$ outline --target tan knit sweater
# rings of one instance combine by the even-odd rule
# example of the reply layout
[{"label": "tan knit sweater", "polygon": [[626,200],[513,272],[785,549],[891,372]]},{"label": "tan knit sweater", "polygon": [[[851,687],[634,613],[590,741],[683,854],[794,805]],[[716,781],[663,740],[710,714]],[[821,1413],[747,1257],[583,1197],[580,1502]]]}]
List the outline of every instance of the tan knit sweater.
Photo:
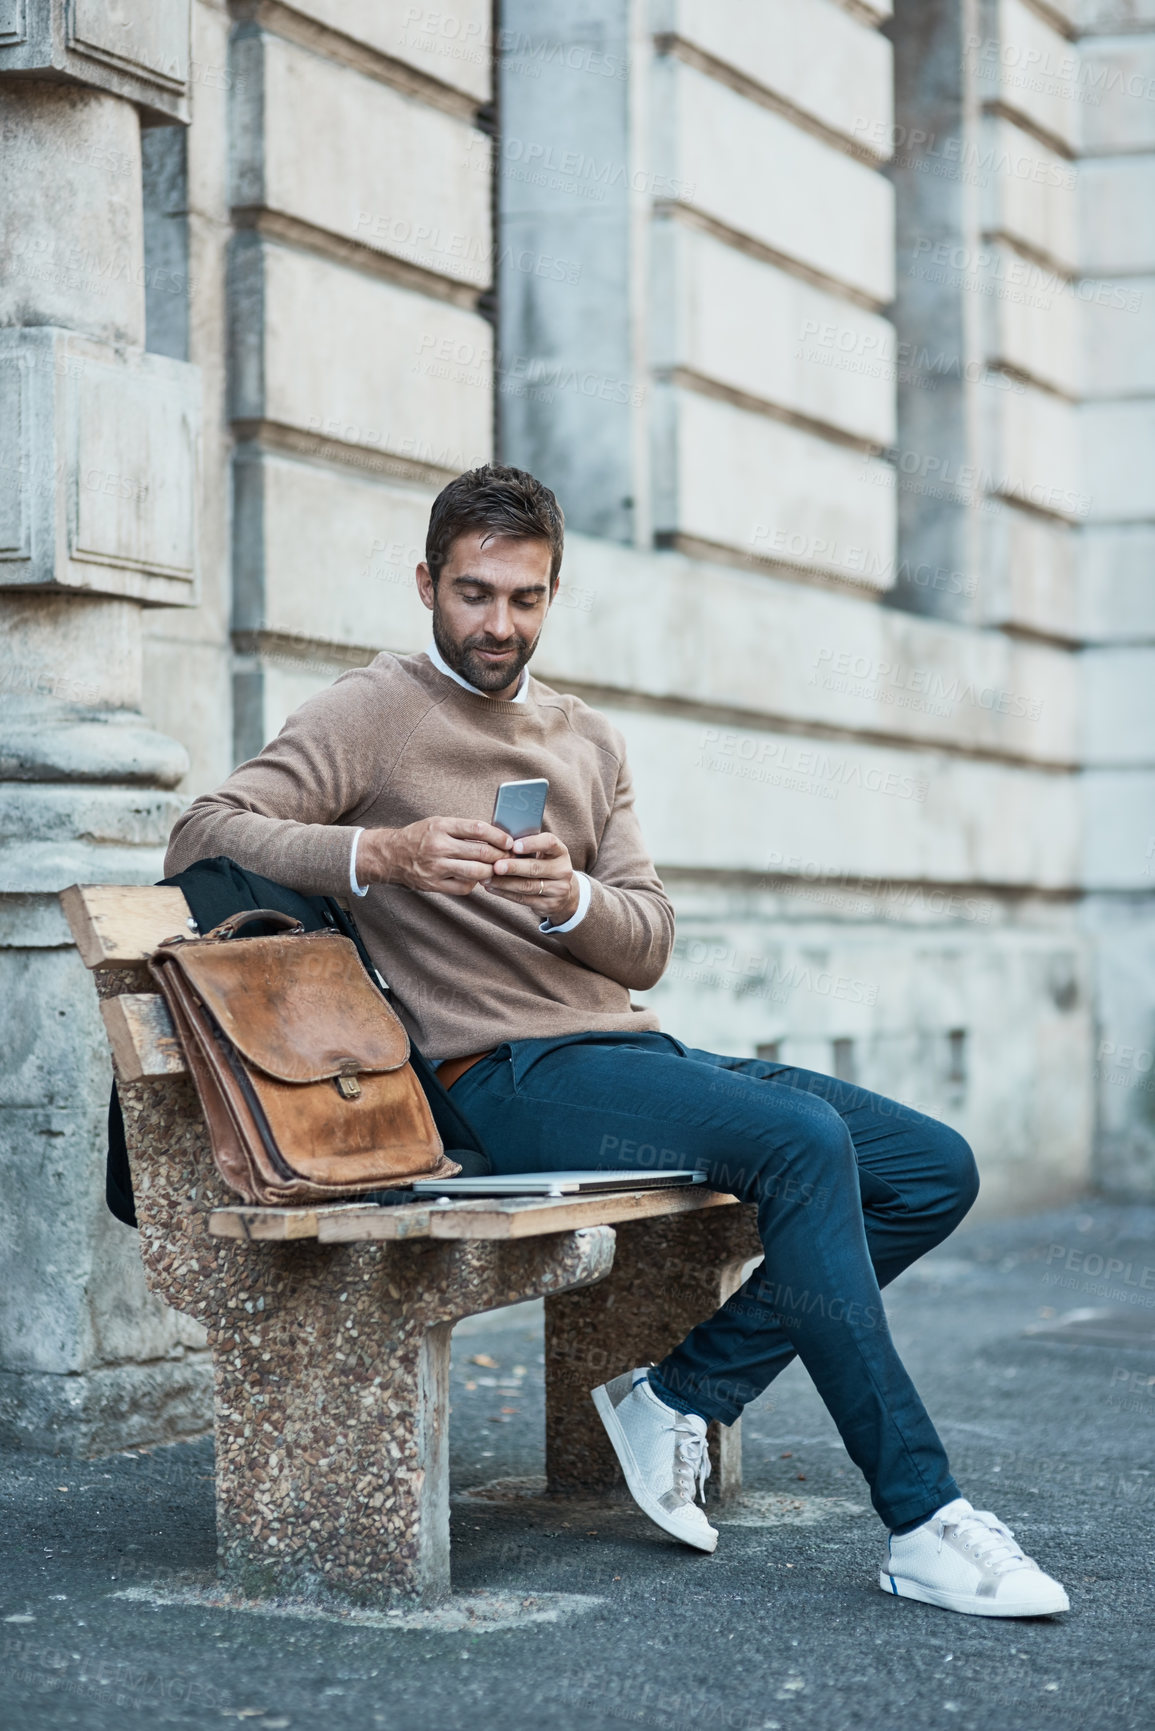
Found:
[{"label": "tan knit sweater", "polygon": [[476,696],[436,669],[427,655],[380,654],[368,667],[352,671],[298,709],[259,756],[240,766],[217,792],[197,798],[173,829],[165,862],[168,876],[207,856],[228,855],[242,866],[306,893],[348,896],[352,828],[399,828],[432,815],[490,820],[499,782],[545,776],[550,783],[544,824],[567,845],[573,867],[591,876],[591,902],[582,922],[565,934],[542,934],[537,911],[477,890],[464,898],[375,884],[353,909],[368,949],[391,988],[394,1004],[423,1052],[434,1061],[490,1048],[504,1040],[564,1035],[589,1030],[651,1030],[659,1026],[655,1012],[631,1004],[629,991],[653,986],[666,968],[674,937],[674,912],[642,840],[622,736],[601,714],[530,676],[523,703]]}]

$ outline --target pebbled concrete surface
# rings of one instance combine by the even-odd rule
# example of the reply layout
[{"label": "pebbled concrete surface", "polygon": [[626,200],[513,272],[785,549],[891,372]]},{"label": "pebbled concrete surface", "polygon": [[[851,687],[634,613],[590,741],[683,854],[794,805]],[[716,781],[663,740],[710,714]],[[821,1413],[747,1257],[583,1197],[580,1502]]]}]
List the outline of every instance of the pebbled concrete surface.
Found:
[{"label": "pebbled concrete surface", "polygon": [[900,1345],[948,1444],[963,1491],[1011,1522],[1033,1555],[1066,1582],[1074,1607],[1067,1618],[1020,1623],[970,1619],[885,1596],[875,1585],[882,1529],[806,1376],[795,1365],[745,1418],[746,1499],[719,1514],[723,1540],[712,1559],[682,1550],[626,1503],[550,1502],[537,1492],[542,1432],[540,1313],[532,1305],[472,1321],[455,1335],[453,1431],[455,1602],[439,1613],[361,1618],[261,1614],[220,1603],[213,1582],[212,1454],[208,1440],[80,1463],[25,1454],[0,1454],[0,1723],[9,1731],[119,1731],[134,1725],[288,1731],[323,1723],[337,1731],[529,1731],[543,1725],[594,1731],[630,1723],[647,1731],[828,1731],[879,1726],[1126,1731],[1155,1724],[1151,1563],[1155,1505],[1155,1209],[1091,1205],[961,1233],[892,1288],[888,1306]]}]

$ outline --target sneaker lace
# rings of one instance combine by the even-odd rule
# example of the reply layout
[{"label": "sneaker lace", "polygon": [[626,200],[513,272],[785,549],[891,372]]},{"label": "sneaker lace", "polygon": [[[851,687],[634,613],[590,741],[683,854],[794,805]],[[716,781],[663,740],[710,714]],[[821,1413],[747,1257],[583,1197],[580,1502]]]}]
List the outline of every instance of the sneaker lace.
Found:
[{"label": "sneaker lace", "polygon": [[711,1472],[706,1438],[689,1423],[685,1415],[677,1414],[674,1423],[667,1427],[673,1431],[675,1440],[674,1459],[674,1485],[683,1501],[692,1502],[697,1498],[705,1502],[705,1486]]},{"label": "sneaker lace", "polygon": [[975,1555],[979,1562],[996,1573],[1003,1573],[1016,1568],[1033,1566],[1015,1539],[1013,1531],[989,1511],[972,1511],[953,1519],[942,1521],[939,1537],[940,1552],[946,1531],[953,1530]]}]

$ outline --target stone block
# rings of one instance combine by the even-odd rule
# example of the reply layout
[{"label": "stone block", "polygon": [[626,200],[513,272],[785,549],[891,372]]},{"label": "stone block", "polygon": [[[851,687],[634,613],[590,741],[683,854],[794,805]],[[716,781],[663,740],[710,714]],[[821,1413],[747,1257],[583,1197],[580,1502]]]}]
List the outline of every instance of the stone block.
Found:
[{"label": "stone block", "polygon": [[[1139,892],[1150,896],[1155,858],[1151,850],[1153,828],[1150,815],[1155,806],[1155,771],[1141,766],[1122,768],[1091,768],[1078,778],[1083,832],[1082,886],[1088,891]],[[1146,986],[1150,1003],[1149,980]]]},{"label": "stone block", "polygon": [[655,302],[652,359],[658,369],[684,368],[720,384],[879,445],[893,444],[895,380],[900,362],[894,327],[886,320],[675,220],[655,224],[653,243]]},{"label": "stone block", "polygon": [[1089,275],[1150,275],[1155,266],[1155,155],[1138,155],[1083,160],[1079,173],[1082,269]]},{"label": "stone block", "polygon": [[145,284],[141,195],[141,145],[138,118],[130,106],[114,97],[68,87],[0,81],[0,129],[6,168],[0,179],[0,326],[60,326],[105,342],[143,346],[145,334]]},{"label": "stone block", "polygon": [[[8,704],[28,699],[77,706],[88,711],[131,712],[139,706],[141,682],[140,609],[130,601],[112,602],[83,593],[60,591],[46,593],[27,588],[5,590],[0,596],[0,692]],[[117,779],[110,764],[108,778]]]},{"label": "stone block", "polygon": [[[21,894],[59,890],[75,882],[153,883],[163,875],[164,843],[184,803],[175,795],[146,787],[139,789],[82,784],[0,782],[0,894]],[[169,743],[177,775],[184,764],[184,755],[174,741]]]},{"label": "stone block", "polygon": [[1155,400],[1088,402],[1081,409],[1085,470],[1085,486],[1090,499],[1090,516],[1097,520],[1126,519],[1151,521],[1155,516]]},{"label": "stone block", "polygon": [[310,698],[333,683],[346,666],[336,662],[324,662],[318,654],[298,660],[266,653],[254,656],[242,655],[237,658],[233,674],[234,754],[236,761],[242,762],[255,755],[278,733],[288,716]]},{"label": "stone block", "polygon": [[[1141,910],[1132,898],[1093,894],[1083,898],[1079,919],[1094,946],[1097,1020],[1091,1070],[1097,1093],[1096,1182],[1109,1196],[1128,1201],[1155,1197],[1155,1023],[1152,1018],[1151,980],[1155,973],[1155,925],[1148,910]],[[1155,850],[1149,846],[1146,868],[1148,887],[1155,876]]]},{"label": "stone block", "polygon": [[0,1039],[3,1078],[0,1117],[6,1176],[6,1206],[0,1226],[0,1359],[7,1372],[69,1376],[101,1366],[153,1359],[204,1345],[203,1334],[146,1292],[135,1234],[109,1216],[104,1201],[104,1157],[107,1144],[107,1104],[111,1075],[104,1032],[90,978],[72,946],[46,950],[0,949],[0,981],[9,1010]]},{"label": "stone block", "polygon": [[758,106],[713,79],[667,56],[656,63],[653,101],[657,142],[656,168],[669,197],[765,247],[863,293],[881,307],[892,299],[894,287],[893,228],[893,188],[878,172],[803,131],[779,115]]},{"label": "stone block", "polygon": [[1091,309],[1078,295],[1076,287],[1054,273],[1016,257],[1009,248],[991,248],[997,260],[996,280],[1003,292],[995,295],[985,304],[990,323],[987,353],[992,362],[1004,364],[1069,396],[1079,395],[1083,374],[1081,340],[1083,324]]},{"label": "stone block", "polygon": [[[1074,641],[1082,636],[1079,590],[1079,564],[1082,530],[1065,521],[1045,517],[993,498],[984,507],[978,527],[981,549],[977,558],[976,615],[985,624],[1020,627],[1049,637]],[[1067,757],[1077,748],[1073,737],[1068,742]]]},{"label": "stone block", "polygon": [[979,100],[1018,114],[1075,153],[1078,147],[1081,114],[1080,58],[1077,46],[1021,0],[999,0],[991,26],[985,30],[976,24],[964,34],[964,57]]},{"label": "stone block", "polygon": [[[490,98],[493,40],[488,0],[456,0],[450,10],[412,0],[297,0],[295,10],[386,56],[398,60],[482,103]],[[527,59],[527,72],[534,66],[534,43],[523,46],[518,36],[507,29],[501,33],[501,48],[518,60]]]},{"label": "stone block", "polygon": [[234,471],[236,630],[302,639],[305,643],[341,645],[373,654],[384,647],[401,652],[424,646],[430,634],[430,616],[416,592],[415,568],[424,557],[425,534],[434,493],[427,488],[365,478],[278,456],[248,452],[240,456]]},{"label": "stone block", "polygon": [[872,27],[831,0],[782,0],[775,6],[751,10],[740,0],[661,0],[653,28],[660,34],[671,33],[843,136],[881,160],[891,155],[893,115],[891,45]]},{"label": "stone block", "polygon": [[1079,441],[1079,412],[1075,406],[1031,385],[1021,392],[984,392],[981,407],[986,425],[985,461],[976,467],[973,480],[960,474],[961,490],[976,497],[994,495],[1017,505],[1043,512],[1069,522],[1080,522],[1099,509],[1084,466]]},{"label": "stone block", "polygon": [[1083,150],[1097,155],[1155,150],[1155,41],[1149,36],[1120,35],[1104,40],[1087,40],[1080,44]]},{"label": "stone block", "polygon": [[1109,280],[1091,280],[1077,285],[1082,342],[1081,393],[1089,398],[1155,394],[1155,276]]},{"label": "stone block", "polygon": [[491,281],[489,139],[469,124],[373,78],[323,58],[277,36],[253,30],[234,38],[231,63],[234,81],[233,205],[259,208],[405,261],[457,283],[483,290]]},{"label": "stone block", "polygon": [[1155,764],[1155,647],[1116,645],[1108,647],[1088,647],[1080,658],[1084,682],[1084,720],[1083,761],[1089,766],[1150,766]]},{"label": "stone block", "polygon": [[985,232],[1022,241],[1033,252],[1071,272],[1079,267],[1077,176],[1074,164],[1001,115],[987,115],[982,123],[976,166]]},{"label": "stone block", "polygon": [[560,588],[532,666],[541,677],[563,689],[571,684],[633,691],[660,702],[689,702],[705,711],[738,710],[803,727],[904,738],[912,745],[938,742],[1054,765],[1070,764],[1078,750],[1078,659],[1061,650],[990,632],[975,632],[788,579],[751,574],[670,553],[643,553],[576,536],[569,538]]},{"label": "stone block", "polygon": [[834,1039],[850,1039],[854,1072],[860,1084],[955,1126],[975,1147],[983,1180],[978,1207],[988,1217],[1045,1206],[1086,1191],[1092,1142],[1093,963],[1088,942],[1064,909],[1028,931],[1005,924],[1000,900],[977,892],[864,880],[853,871],[843,876],[809,876],[771,890],[674,883],[679,933],[673,960],[659,985],[641,998],[681,1040],[711,1050],[752,1056],[756,1045],[776,1040],[782,1060],[831,1073]]},{"label": "stone block", "polygon": [[1081,565],[1079,618],[1081,634],[1093,640],[1124,641],[1129,638],[1155,638],[1155,588],[1150,579],[1155,563],[1155,526],[1144,524],[1116,525],[1089,524],[1080,534]]},{"label": "stone block", "polygon": [[189,763],[177,787],[194,793],[217,787],[235,767],[231,711],[231,656],[221,644],[177,641],[167,635],[149,636],[144,641],[141,708],[161,734],[181,739],[186,745]]},{"label": "stone block", "polygon": [[121,0],[113,7],[103,0],[15,0],[0,13],[0,77],[16,74],[43,80],[60,79],[130,100],[152,121],[188,120],[190,0]]},{"label": "stone block", "polygon": [[1102,34],[1113,35],[1121,31],[1140,29],[1146,25],[1155,26],[1155,0],[1060,0],[1057,10],[1087,35]]},{"label": "stone block", "polygon": [[170,605],[194,603],[197,567],[195,525],[199,423],[199,376],[195,368],[164,357],[108,347],[56,329],[0,330],[0,585],[77,590]]},{"label": "stone block", "polygon": [[626,738],[637,788],[638,815],[659,869],[762,872],[784,858],[818,862],[819,868],[909,883],[1070,889],[1077,881],[1081,833],[1078,790],[1073,777],[854,740],[818,741],[773,728],[721,725],[606,706],[605,710]]},{"label": "stone block", "polygon": [[94,1369],[67,1375],[0,1372],[0,1446],[87,1460],[124,1449],[179,1441],[205,1433],[212,1425],[213,1370],[208,1352],[182,1351],[170,1358]]},{"label": "stone block", "polygon": [[691,391],[665,385],[655,393],[657,415],[655,524],[659,532],[690,537],[751,557],[823,571],[875,585],[875,576],[893,568],[895,488],[891,466],[800,429]]},{"label": "stone block", "polygon": [[[493,328],[478,315],[317,257],[242,235],[236,240],[231,273],[234,366],[232,418],[269,421],[312,437],[319,453],[328,443],[369,451],[369,473],[391,458],[454,473],[487,459],[492,445]],[[325,307],[324,323],[317,320],[317,307]]]}]

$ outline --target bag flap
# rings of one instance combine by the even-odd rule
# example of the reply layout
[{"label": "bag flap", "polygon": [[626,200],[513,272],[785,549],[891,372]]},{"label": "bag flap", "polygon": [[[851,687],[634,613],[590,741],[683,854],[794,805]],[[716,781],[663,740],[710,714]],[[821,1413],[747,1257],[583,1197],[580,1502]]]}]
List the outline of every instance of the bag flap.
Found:
[{"label": "bag flap", "polygon": [[218,941],[190,939],[164,952],[166,961],[178,965],[230,1041],[251,1064],[283,1082],[307,1083],[355,1072],[384,1072],[398,1068],[409,1059],[409,1040],[405,1029],[368,978],[351,941],[331,932]]}]

